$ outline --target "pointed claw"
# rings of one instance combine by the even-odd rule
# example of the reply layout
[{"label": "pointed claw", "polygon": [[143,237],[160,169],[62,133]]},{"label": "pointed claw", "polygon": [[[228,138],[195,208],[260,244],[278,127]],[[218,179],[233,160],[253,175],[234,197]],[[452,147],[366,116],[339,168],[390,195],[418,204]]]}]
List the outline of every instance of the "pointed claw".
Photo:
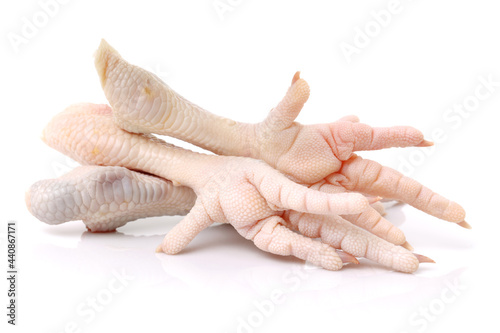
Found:
[{"label": "pointed claw", "polygon": [[471,225],[466,222],[467,221],[463,221],[459,223],[457,223],[457,224],[462,227],[468,229],[472,229]]},{"label": "pointed claw", "polygon": [[46,140],[45,129],[44,129],[41,134],[40,137],[40,138],[44,143],[48,142]]},{"label": "pointed claw", "polygon": [[352,263],[355,264],[359,264],[359,262],[356,257],[346,252],[337,250],[337,253],[341,259],[344,264]]},{"label": "pointed claw", "polygon": [[294,75],[292,81],[292,85],[297,81],[300,79],[300,71],[297,71]]},{"label": "pointed claw", "polygon": [[434,142],[430,141],[424,139],[422,142],[415,146],[418,147],[426,147],[433,146],[434,144]]},{"label": "pointed claw", "polygon": [[413,253],[416,258],[418,259],[419,263],[435,263],[435,261],[430,258],[423,255],[418,254],[414,253]]},{"label": "pointed claw", "polygon": [[413,246],[412,246],[406,241],[405,243],[401,245],[404,248],[410,251],[413,251],[414,250]]}]

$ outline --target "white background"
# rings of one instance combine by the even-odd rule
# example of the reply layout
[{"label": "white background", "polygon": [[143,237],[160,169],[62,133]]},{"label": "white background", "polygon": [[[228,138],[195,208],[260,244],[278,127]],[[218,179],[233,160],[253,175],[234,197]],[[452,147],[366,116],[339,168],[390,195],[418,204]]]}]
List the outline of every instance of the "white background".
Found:
[{"label": "white background", "polygon": [[[385,27],[371,31],[373,37],[348,60],[341,50],[342,42],[354,45],[358,29],[377,28],[372,13],[388,8],[390,1],[306,1],[222,0],[232,7],[220,17],[212,1],[71,1],[52,8],[53,16],[43,23],[42,4],[32,1],[3,2],[0,9],[1,39],[0,85],[3,121],[2,137],[1,246],[2,270],[6,270],[6,222],[15,219],[18,230],[18,327],[6,325],[7,283],[3,277],[0,285],[2,326],[13,332],[63,332],[75,322],[81,332],[137,331],[198,332],[236,332],[242,321],[252,324],[241,332],[354,332],[364,330],[389,332],[498,331],[498,276],[493,270],[497,265],[499,224],[498,209],[498,140],[500,85],[471,112],[462,116],[447,110],[466,101],[472,102],[481,77],[500,82],[499,5],[493,1],[399,1],[399,10]],[[423,265],[414,275],[394,272],[366,260],[335,273],[306,267],[298,260],[263,253],[228,226],[217,226],[202,232],[184,252],[175,256],[156,254],[154,248],[181,217],[156,218],[130,223],[114,234],[88,234],[80,221],[52,227],[36,220],[25,208],[24,191],[36,180],[55,177],[76,165],[42,143],[38,136],[49,119],[70,104],[80,102],[106,103],[91,57],[103,37],[129,61],[154,71],[183,96],[213,112],[240,121],[259,122],[284,94],[296,69],[310,84],[311,96],[298,120],[303,123],[331,122],[347,114],[355,114],[372,126],[411,125],[423,130],[429,140],[438,128],[444,137],[432,148],[390,149],[361,155],[400,169],[402,160],[413,161],[411,176],[438,192],[463,205],[473,230],[467,230],[427,215],[408,206],[391,207],[387,218],[402,228],[416,252],[432,257],[438,263]],[[108,286],[118,273],[134,277],[108,300]],[[86,305],[90,297],[97,297],[106,303],[92,315]],[[35,17],[41,27],[23,38],[23,26]],[[269,306],[270,297],[282,290],[281,304]],[[11,41],[15,36],[26,39],[15,47]]]}]

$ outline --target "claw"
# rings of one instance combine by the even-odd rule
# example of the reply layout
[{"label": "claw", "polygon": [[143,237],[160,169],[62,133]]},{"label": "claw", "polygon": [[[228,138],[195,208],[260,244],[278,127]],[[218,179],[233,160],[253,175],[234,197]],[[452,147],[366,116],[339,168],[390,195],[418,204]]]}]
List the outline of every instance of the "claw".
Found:
[{"label": "claw", "polygon": [[292,85],[297,81],[300,79],[300,71],[297,71],[294,75],[292,81]]},{"label": "claw", "polygon": [[418,147],[426,147],[433,146],[434,144],[434,142],[430,141],[424,139],[422,142],[415,146]]},{"label": "claw", "polygon": [[346,252],[337,250],[337,253],[341,259],[344,264],[352,263],[355,264],[359,264],[359,262],[356,257]]},{"label": "claw", "polygon": [[466,222],[467,221],[463,221],[459,223],[457,223],[457,224],[462,227],[468,229],[472,229],[471,225]]},{"label": "claw", "polygon": [[413,246],[412,246],[406,241],[405,243],[401,245],[404,248],[410,251],[413,251],[414,250]]},{"label": "claw", "polygon": [[435,263],[435,261],[430,258],[423,255],[418,254],[414,253],[414,256],[418,259],[419,263]]}]

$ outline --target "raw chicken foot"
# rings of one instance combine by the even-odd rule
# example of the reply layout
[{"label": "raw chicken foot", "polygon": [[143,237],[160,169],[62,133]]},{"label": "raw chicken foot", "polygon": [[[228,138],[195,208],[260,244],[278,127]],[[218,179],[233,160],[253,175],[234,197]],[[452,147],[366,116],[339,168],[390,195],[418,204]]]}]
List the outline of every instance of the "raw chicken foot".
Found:
[{"label": "raw chicken foot", "polygon": [[[174,184],[193,187],[198,195],[198,199],[191,190],[184,186],[173,188],[171,183],[160,178],[135,172],[119,167],[112,167],[99,176],[103,167],[86,167],[76,170],[70,175],[63,176],[58,180],[40,182],[30,190],[27,196],[27,203],[33,213],[41,212],[40,219],[52,214],[48,219],[53,222],[61,222],[68,219],[82,219],[87,226],[92,226],[95,231],[102,231],[111,230],[133,219],[148,216],[183,213],[196,202],[195,206],[184,220],[176,227],[166,236],[164,241],[159,248],[168,253],[176,253],[188,244],[190,240],[201,230],[211,224],[213,219],[207,208],[220,216],[224,216],[225,220],[216,222],[227,222],[233,224],[239,233],[252,240],[261,248],[270,252],[287,255],[291,254],[329,269],[337,269],[341,267],[342,262],[352,262],[356,259],[343,252],[339,252],[341,257],[339,266],[339,255],[333,256],[330,248],[327,244],[340,248],[359,256],[365,256],[397,270],[411,272],[417,269],[419,262],[429,262],[428,258],[418,255],[414,255],[402,248],[390,244],[363,230],[352,225],[338,216],[332,215],[333,212],[340,214],[351,214],[354,210],[356,215],[345,216],[354,222],[366,221],[368,217],[382,214],[380,203],[372,203],[375,208],[365,209],[360,209],[360,202],[369,207],[365,198],[356,197],[357,202],[352,201],[353,196],[346,193],[342,196],[337,195],[336,206],[332,204],[334,196],[319,196],[317,192],[301,188],[302,192],[285,178],[272,175],[273,181],[267,180],[265,176],[276,171],[264,163],[252,165],[253,160],[233,158],[226,158],[224,163],[212,158],[214,156],[193,157],[200,154],[185,151],[167,144],[150,135],[140,135],[125,144],[120,144],[112,134],[122,135],[118,132],[107,132],[94,129],[93,133],[85,133],[83,137],[88,140],[75,145],[70,144],[82,136],[67,130],[62,131],[63,135],[58,139],[52,136],[52,144],[70,152],[73,148],[76,155],[83,153],[80,157],[81,161],[87,158],[94,161],[82,163],[99,164],[108,164],[96,161],[96,156],[102,153],[98,147],[115,144],[123,149],[110,154],[109,150],[99,158],[109,161],[116,161],[117,156],[123,157],[123,153],[132,147],[138,159],[144,159],[141,163],[127,157],[118,162],[121,166],[124,159],[125,167],[144,171],[173,179]],[[122,67],[119,79],[130,80],[128,69],[138,70],[140,74],[148,73],[124,62],[118,54],[103,42],[97,54],[96,63],[104,90],[111,103],[124,98],[129,94],[133,95],[130,101],[137,103],[142,98],[142,104],[154,104],[148,109],[146,105],[146,115],[150,118],[146,121],[141,118],[123,121],[128,115],[123,116],[120,112],[115,112],[115,119],[119,125],[130,131],[138,132],[168,134],[185,139],[180,134],[163,132],[154,127],[172,118],[171,127],[182,126],[187,118],[183,115],[179,117],[177,108],[187,104],[193,106],[194,117],[188,127],[184,131],[198,134],[190,142],[197,144],[196,140],[218,141],[225,135],[226,137],[222,142],[220,149],[230,149],[238,144],[233,142],[228,143],[227,138],[234,138],[234,129],[238,127],[237,135],[243,144],[238,152],[228,154],[250,156],[262,159],[268,163],[286,173],[289,178],[302,183],[313,189],[317,189],[324,192],[331,193],[354,191],[375,195],[383,193],[372,193],[365,188],[355,188],[359,180],[366,176],[366,170],[361,171],[352,169],[355,185],[349,184],[349,180],[346,176],[348,170],[343,174],[342,167],[318,182],[307,181],[296,176],[294,172],[301,172],[301,160],[297,158],[297,164],[291,171],[286,169],[290,162],[280,165],[281,159],[288,154],[296,149],[297,140],[303,128],[309,127],[293,122],[310,94],[307,84],[297,74],[292,81],[292,86],[283,100],[276,108],[272,110],[266,121],[255,125],[241,124],[215,116],[188,102],[171,90],[166,92],[173,96],[174,103],[166,97],[166,103],[158,102],[156,91],[151,90],[150,83],[157,89],[156,83],[164,84],[152,75],[150,76],[159,82],[148,81],[143,92],[133,94],[138,82],[131,84],[128,91],[118,91],[119,98],[116,91],[109,93],[106,89],[108,72],[113,72],[113,66]],[[230,195],[221,200],[221,196],[234,187],[241,187],[245,190],[248,183],[252,185],[252,189],[247,193],[258,192],[253,199],[257,201],[261,200],[270,210],[262,219],[250,222],[247,216],[239,220],[236,216],[235,223],[225,216],[227,212],[231,213],[238,212],[230,217],[241,214],[240,206]],[[393,143],[387,146],[364,148],[356,147],[355,142],[359,139],[357,131],[351,130],[354,134],[355,138],[351,146],[347,145],[350,150],[348,157],[341,158],[341,151],[335,151],[347,142],[340,134],[340,140],[332,134],[334,146],[330,145],[330,149],[337,160],[349,166],[351,160],[361,161],[353,152],[357,150],[365,150],[378,149],[396,146],[425,146],[431,144],[421,138],[420,143]],[[151,193],[151,183],[154,183],[151,199],[143,190],[138,196],[144,195],[149,199],[136,206],[127,201],[117,204],[124,190],[124,182],[135,184],[139,188],[146,189],[146,193]],[[386,220],[379,217],[375,223],[368,223],[364,226],[376,234],[381,234],[379,226],[383,226],[383,237],[397,244],[404,244],[404,235],[396,228],[391,230],[385,226]],[[183,171],[181,160],[189,165],[193,162],[203,160],[204,164],[215,166],[215,172],[202,172],[199,167],[190,167]],[[432,202],[429,206],[419,207],[419,202],[413,203],[414,206],[444,219],[452,220],[446,210],[441,209],[438,213],[432,212],[432,208],[436,208],[436,203]],[[285,132],[297,126],[302,126],[285,151],[278,149],[287,143],[286,136],[280,136]],[[92,199],[92,205],[87,205],[82,211],[81,207],[75,208],[78,204],[75,194],[75,190],[79,185],[80,201],[85,205],[82,192]],[[292,236],[282,230],[291,231],[285,227],[301,232],[305,236],[314,238],[319,237],[325,244],[306,238],[292,232]],[[170,109],[163,112],[151,113],[151,109],[169,103],[174,105]],[[359,120],[353,116],[348,116],[336,123],[344,123],[359,124]],[[188,175],[192,170],[197,171],[194,177],[202,178],[206,177],[210,180],[206,182],[191,182],[193,178]],[[179,202],[174,203],[169,211],[168,204],[176,200],[180,193],[186,194],[184,205]],[[300,194],[290,201],[290,196],[283,200],[281,189],[285,189],[294,196],[298,190]],[[452,213],[456,213],[464,215],[463,209],[455,203],[448,201],[449,205],[456,205],[451,209]],[[290,93],[300,80],[305,84],[306,90]],[[85,115],[80,110],[86,106],[82,105],[75,108],[77,116],[86,123]],[[101,106],[97,106],[95,114],[101,116],[109,112]],[[371,132],[370,145],[377,141],[374,129],[369,128]],[[159,160],[167,157],[166,168],[158,168]],[[429,200],[438,195],[417,183],[420,187],[420,192],[428,190],[431,194]],[[422,134],[413,128],[405,127],[401,141],[408,139],[406,132],[408,128]],[[210,136],[203,135],[212,129],[217,128],[217,124],[222,126]],[[209,126],[199,127],[200,120],[211,123]],[[94,148],[85,152],[89,142],[94,142]],[[109,184],[121,184],[122,188],[110,188]],[[80,185],[88,181],[95,185],[87,185],[84,190]],[[270,189],[265,190],[261,187],[265,180]],[[463,219],[458,224],[464,227],[469,227]],[[256,177],[260,176],[261,184],[255,185]],[[221,201],[231,202],[227,207],[223,207]],[[62,117],[62,124],[67,125],[69,120]],[[52,197],[51,204],[47,204],[46,197]],[[310,146],[299,154],[303,156],[304,151],[312,151]],[[240,164],[250,164],[247,168],[241,168]],[[251,216],[260,214],[260,208],[257,213],[249,212]],[[324,171],[325,167],[320,164],[319,171]],[[87,174],[92,174],[98,178],[89,178]],[[174,245],[167,239],[173,234],[172,238]],[[314,163],[318,162],[313,156],[310,160]],[[306,170],[310,175],[314,174],[313,170]],[[311,196],[314,204],[312,210],[310,200]],[[254,175],[256,170],[260,171],[261,175]],[[68,193],[72,193],[73,198],[69,199]],[[135,81],[140,81],[141,77],[135,77]],[[314,141],[313,135],[307,141]],[[217,148],[212,150],[222,154]],[[276,197],[276,187],[280,196]],[[418,202],[418,194],[413,200]],[[129,210],[131,214],[127,216],[125,212]],[[107,68],[111,57],[112,64]],[[99,198],[104,201],[98,205]],[[295,210],[285,209],[292,206]],[[394,133],[388,136],[393,139]],[[383,195],[389,198],[394,197],[389,195]],[[397,128],[389,128],[389,132]],[[126,106],[125,111],[131,111]],[[337,265],[332,264],[336,259]],[[389,140],[382,137],[382,141]],[[400,181],[407,181],[401,177]],[[155,184],[159,190],[155,191]],[[96,187],[92,193],[92,186]],[[37,193],[44,193],[37,197]],[[255,231],[251,237],[247,236]],[[211,149],[208,144],[205,148]],[[279,253],[283,250],[288,253]],[[152,97],[153,101],[146,99]],[[265,167],[256,168],[257,165]],[[238,195],[239,190],[233,194]],[[167,193],[173,194],[167,197]],[[50,130],[45,132],[51,134]],[[145,140],[149,140],[149,144]]]},{"label": "raw chicken foot", "polygon": [[[43,137],[46,143],[84,164],[121,166],[133,170],[140,170],[192,188],[198,197],[189,214],[167,234],[159,249],[171,255],[180,251],[200,232],[215,222],[231,223],[243,237],[250,239],[262,250],[281,255],[292,255],[331,270],[340,269],[344,263],[332,246],[296,233],[287,228],[288,222],[282,219],[286,210],[319,215],[336,214],[354,214],[362,212],[369,206],[369,202],[363,195],[355,193],[329,194],[298,185],[263,162],[248,158],[206,155],[191,152],[168,144],[153,136],[126,132],[114,124],[111,108],[105,105],[81,104],[70,107],[55,117],[44,130]],[[384,243],[388,248],[395,266],[404,271],[414,271],[418,266],[418,259],[405,249]],[[364,237],[346,243],[355,249]],[[353,256],[342,253],[347,261],[354,261]],[[387,265],[393,265],[387,258],[380,258]],[[374,246],[374,254],[368,255],[375,258],[378,246]],[[295,224],[300,228],[300,222],[298,217]]]},{"label": "raw chicken foot", "polygon": [[[194,204],[196,196],[190,188],[181,186],[175,188],[171,182],[161,178],[132,171],[122,167],[102,166],[82,166],[59,178],[40,181],[32,185],[26,195],[26,202],[30,212],[42,221],[52,224],[81,219],[90,231],[95,232],[111,231],[135,219],[153,216],[170,215],[186,215]],[[409,273],[418,269],[418,262],[433,262],[428,257],[414,254],[400,247],[387,242],[337,216],[314,215],[287,210],[282,216],[285,226],[300,232],[307,237],[320,238],[322,242],[345,252],[337,252],[344,263],[348,262],[357,263],[356,259],[347,253],[360,257],[365,257],[395,270]]]},{"label": "raw chicken foot", "polygon": [[[141,68],[129,64],[103,40],[96,54],[95,62],[104,92],[114,111],[115,120],[119,126],[131,132],[169,135],[194,144],[222,155],[247,156],[261,159],[296,181],[314,189],[329,193],[352,191],[403,201],[434,216],[457,224],[466,228],[471,228],[464,220],[465,212],[461,206],[437,194],[413,180],[392,169],[358,156],[353,152],[364,150],[374,150],[393,147],[428,146],[433,144],[425,140],[421,132],[411,127],[401,126],[386,128],[374,128],[360,123],[356,116],[347,116],[332,124],[302,125],[294,121],[309,96],[309,88],[306,82],[296,74],[286,95],[262,123],[254,124],[242,124],[210,113],[180,96],[153,74]],[[343,216],[355,224],[393,243],[410,248],[402,231],[383,218],[375,208],[369,208],[361,214]]]}]

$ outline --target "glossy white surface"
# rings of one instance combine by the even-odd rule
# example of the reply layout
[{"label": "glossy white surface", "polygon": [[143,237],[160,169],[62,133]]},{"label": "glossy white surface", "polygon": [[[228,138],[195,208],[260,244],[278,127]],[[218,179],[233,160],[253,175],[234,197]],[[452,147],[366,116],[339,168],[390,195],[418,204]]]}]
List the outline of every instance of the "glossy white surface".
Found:
[{"label": "glossy white surface", "polygon": [[[328,2],[324,1],[241,1],[220,21],[211,1],[122,2],[76,1],[60,6],[58,12],[16,53],[7,37],[3,39],[0,64],[3,119],[1,135],[2,154],[0,204],[2,269],[6,272],[6,222],[17,220],[18,238],[18,327],[7,326],[4,308],[1,325],[11,332],[98,332],[120,331],[217,332],[347,332],[450,332],[495,331],[499,329],[497,300],[500,296],[495,264],[500,231],[498,213],[498,125],[500,121],[500,86],[492,88],[491,94],[469,113],[447,112],[473,95],[484,77],[500,82],[500,57],[498,5],[490,1],[460,2],[400,1],[404,9],[348,64],[340,49],[341,41],[352,42],[358,28],[373,20],[369,12],[387,8],[389,1]],[[399,169],[403,160],[414,160],[412,176],[435,191],[463,205],[473,230],[466,230],[402,205],[389,208],[388,219],[402,228],[416,252],[432,257],[437,264],[423,264],[415,274],[396,273],[366,260],[335,273],[317,269],[292,258],[283,258],[262,252],[228,226],[216,226],[202,232],[184,252],[175,256],[154,253],[155,248],[180,217],[157,218],[133,222],[111,234],[88,234],[79,221],[52,227],[36,220],[25,208],[24,191],[36,180],[55,177],[76,165],[38,140],[43,127],[53,115],[75,102],[106,103],[94,68],[92,54],[103,36],[130,61],[154,71],[185,97],[215,113],[241,121],[258,122],[284,94],[296,69],[311,85],[311,96],[298,120],[304,123],[328,122],[353,113],[372,126],[411,125],[423,130],[432,141],[441,128],[444,136],[433,148],[394,149],[360,154]],[[20,33],[24,17],[32,18],[41,8],[35,0],[0,5],[1,34]],[[6,278],[0,284],[1,303],[6,305]],[[268,305],[281,291],[280,304]],[[99,299],[95,310],[91,310],[92,297]],[[121,273],[134,279],[117,280]]]},{"label": "glossy white surface", "polygon": [[[484,259],[475,260],[479,253],[485,253],[475,236],[484,226],[476,222],[476,230],[470,231],[423,216],[410,207],[399,205],[390,209],[388,217],[403,228],[417,252],[424,253],[437,260],[437,264],[423,264],[416,274],[395,273],[364,259],[359,266],[349,265],[339,272],[331,272],[305,265],[298,260],[276,256],[262,252],[240,236],[228,225],[214,226],[201,233],[185,252],[175,256],[154,253],[154,248],[179,218],[156,218],[132,222],[115,233],[93,234],[85,231],[82,224],[76,222],[62,226],[45,226],[26,215],[19,221],[19,310],[21,327],[30,330],[37,326],[37,331],[60,332],[73,321],[85,332],[103,332],[107,330],[151,330],[160,327],[177,331],[235,332],[241,323],[240,318],[259,327],[253,331],[269,332],[286,329],[293,331],[312,329],[321,331],[330,326],[340,327],[345,330],[365,330],[379,327],[392,332],[413,332],[425,326],[431,332],[447,327],[475,327],[471,319],[484,321],[489,309],[474,306],[488,299],[482,294],[493,279]],[[422,308],[428,308],[430,318],[426,319]],[[270,308],[269,300],[280,300]],[[125,279],[115,281],[117,274]],[[265,309],[258,310],[257,302]]]}]

